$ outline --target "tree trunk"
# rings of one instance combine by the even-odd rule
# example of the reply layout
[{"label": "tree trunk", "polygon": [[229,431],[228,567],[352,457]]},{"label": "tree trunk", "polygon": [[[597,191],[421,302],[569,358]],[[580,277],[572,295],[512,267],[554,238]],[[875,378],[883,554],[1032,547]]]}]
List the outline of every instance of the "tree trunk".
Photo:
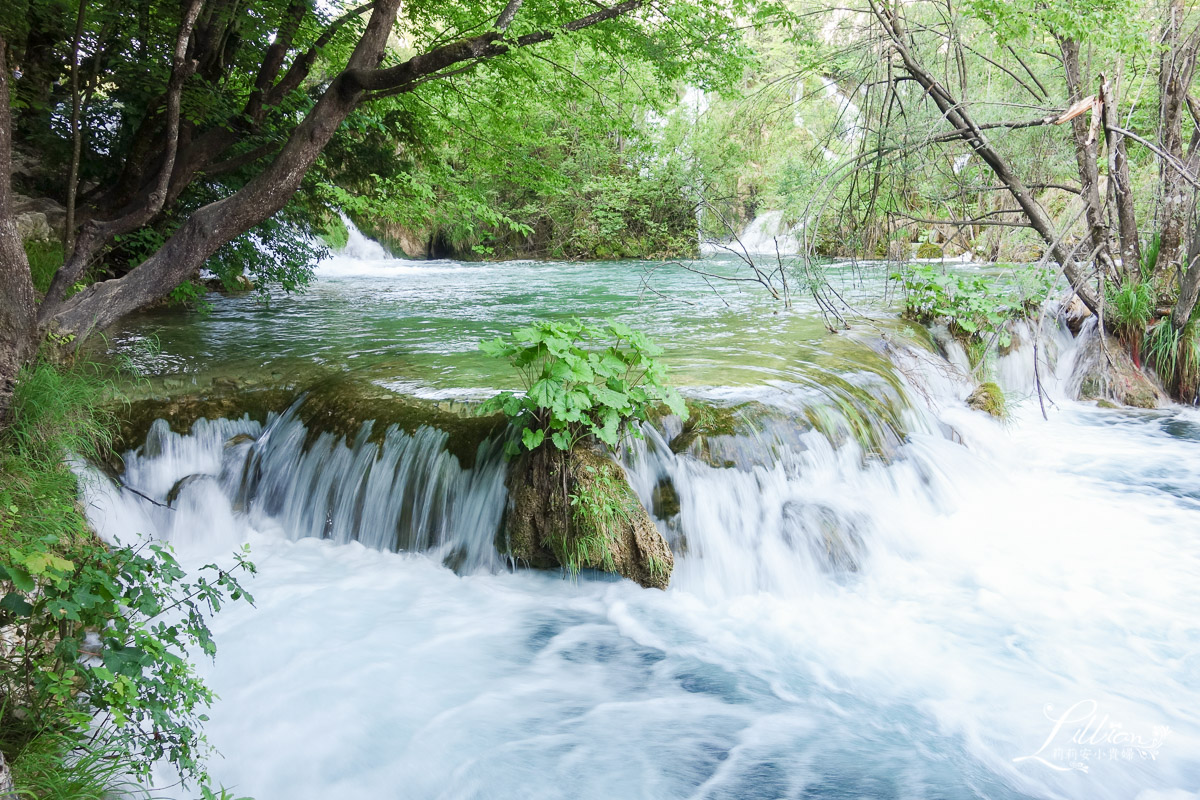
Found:
[{"label": "tree trunk", "polygon": [[1008,190],[1046,244],[1077,296],[1094,313],[1098,313],[1099,305],[1074,258],[1073,250],[1064,245],[1054,226],[1053,220],[1012,169],[1008,162],[992,145],[969,111],[969,105],[952,96],[942,84],[917,61],[910,48],[905,25],[898,6],[892,11],[875,0],[870,1],[872,13],[879,22],[902,60],[903,68],[934,101],[947,121],[958,131],[960,136],[985,163]]},{"label": "tree trunk", "polygon": [[1141,252],[1125,137],[1112,129],[1118,126],[1117,112],[1118,82],[1102,82],[1101,94],[1109,168],[1109,186],[1117,211],[1123,276],[1140,279]]},{"label": "tree trunk", "polygon": [[[1080,198],[1085,208],[1090,248],[1106,276],[1116,277],[1110,249],[1110,233],[1099,187],[1098,153],[1100,141],[1099,130],[1100,120],[1078,115],[1071,119],[1078,171],[1081,183]],[[1069,105],[1074,105],[1084,98],[1083,90],[1084,82],[1079,57],[1079,44],[1075,40],[1063,38],[1059,42],[1067,85]],[[1093,116],[1097,106],[1093,104]]]},{"label": "tree trunk", "polygon": [[[1183,37],[1182,32],[1185,10],[1181,0],[1172,0],[1169,6],[1165,38],[1167,45],[1163,53],[1159,78],[1159,132],[1162,150],[1179,164],[1184,162],[1183,120],[1188,94],[1196,64],[1198,38],[1194,35]],[[1193,194],[1184,176],[1164,162],[1160,162],[1159,217],[1160,247],[1155,271],[1167,270],[1174,266],[1186,269],[1180,262],[1185,227],[1193,204]]]},{"label": "tree trunk", "polygon": [[11,117],[8,54],[7,42],[0,35],[0,430],[6,426],[18,371],[33,353],[36,339],[36,313],[34,293],[25,250],[15,225],[11,184],[12,121]]},{"label": "tree trunk", "polygon": [[387,38],[401,0],[380,0],[344,72],[333,81],[303,121],[299,124],[271,166],[235,194],[198,209],[160,249],[122,278],[97,283],[52,309],[42,311],[42,325],[80,342],[94,331],[104,329],[128,313],[159,300],[197,270],[219,247],[280,211],[299,187],[302,179],[342,122],[356,108],[363,91],[348,76],[377,68],[383,56]]}]

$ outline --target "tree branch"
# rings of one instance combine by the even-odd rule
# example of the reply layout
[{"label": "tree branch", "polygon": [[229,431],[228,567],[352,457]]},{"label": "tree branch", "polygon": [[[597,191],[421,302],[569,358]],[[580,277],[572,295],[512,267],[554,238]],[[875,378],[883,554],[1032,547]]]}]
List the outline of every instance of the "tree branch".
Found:
[{"label": "tree branch", "polygon": [[142,206],[116,219],[104,222],[88,221],[76,241],[71,257],[56,273],[39,310],[39,322],[43,322],[63,299],[67,288],[77,281],[94,255],[114,237],[136,229],[154,217],[162,208],[165,202],[178,148],[182,92],[185,81],[196,70],[197,62],[186,58],[188,43],[204,0],[188,0],[176,38],[166,102],[166,150],[155,186]]}]

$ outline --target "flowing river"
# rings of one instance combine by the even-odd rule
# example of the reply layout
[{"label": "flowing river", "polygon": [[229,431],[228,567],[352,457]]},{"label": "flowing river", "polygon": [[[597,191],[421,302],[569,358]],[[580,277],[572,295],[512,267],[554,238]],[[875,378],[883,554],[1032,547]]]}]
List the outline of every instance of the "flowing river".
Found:
[{"label": "flowing river", "polygon": [[[446,452],[441,431],[365,431],[350,440],[308,429],[294,409],[263,420],[204,420],[184,434],[157,422],[144,446],[126,456],[125,483],[175,507],[164,510],[97,478],[86,491],[92,520],[106,537],[158,536],[172,541],[186,563],[201,564],[249,541],[260,574],[249,582],[257,605],[231,605],[213,621],[219,656],[199,669],[220,696],[208,723],[214,779],[258,800],[321,798],[557,798],[741,800],[787,798],[1195,798],[1200,786],[1200,417],[1195,409],[1107,410],[1070,399],[1076,343],[1051,314],[1038,335],[1048,421],[1032,394],[1032,331],[996,366],[1012,405],[1011,419],[1001,423],[963,403],[975,384],[929,348],[928,338],[881,307],[880,268],[830,267],[846,299],[880,320],[831,335],[806,297],[786,311],[756,286],[724,283],[672,265],[414,262],[394,260],[356,235],[348,250],[323,263],[311,291],[263,306],[253,297],[219,297],[205,317],[141,316],[124,329],[114,345],[150,370],[192,380],[214,370],[244,375],[301,373],[314,365],[402,394],[447,401],[511,387],[513,377],[475,351],[477,340],[547,316],[614,317],[641,328],[664,345],[674,379],[687,395],[730,410],[732,430],[678,455],[666,445],[679,426],[669,419],[622,454],[631,481],[674,546],[677,570],[666,593],[588,573],[577,578],[510,567],[492,546],[505,504],[502,457],[486,442],[470,465]],[[135,345],[152,337],[161,347],[148,355]],[[717,258],[705,270],[732,270]]]}]

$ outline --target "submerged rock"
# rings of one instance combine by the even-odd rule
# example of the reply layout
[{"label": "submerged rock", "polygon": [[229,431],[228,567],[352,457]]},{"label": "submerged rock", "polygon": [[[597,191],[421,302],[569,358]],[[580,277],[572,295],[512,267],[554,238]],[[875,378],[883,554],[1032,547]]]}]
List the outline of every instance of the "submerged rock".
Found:
[{"label": "submerged rock", "polygon": [[1161,388],[1144,372],[1138,368],[1124,346],[1111,335],[1101,335],[1093,319],[1085,325],[1080,335],[1084,340],[1080,347],[1070,385],[1079,400],[1108,400],[1127,406],[1142,408],[1154,408],[1170,402]]},{"label": "submerged rock", "polygon": [[681,504],[675,485],[669,477],[662,477],[657,481],[652,494],[652,511],[655,517],[664,521],[669,521],[679,515],[681,511]]},{"label": "submerged rock", "polygon": [[986,382],[979,385],[969,396],[966,402],[973,409],[983,411],[997,418],[1004,418],[1007,414],[1004,394],[997,384],[993,382]]},{"label": "submerged rock", "polygon": [[828,573],[853,573],[859,571],[867,549],[858,530],[862,522],[837,511],[833,508],[819,504],[805,504],[789,501],[782,509],[783,526],[782,531],[783,539],[792,550],[799,551],[806,547],[819,568]]},{"label": "submerged rock", "polygon": [[600,452],[580,447],[566,453],[547,446],[523,455],[513,463],[508,476],[509,502],[499,547],[515,559],[534,568],[551,569],[562,566],[571,571],[588,568],[614,573],[648,587],[666,589],[674,564],[670,548],[629,485],[622,468]]}]

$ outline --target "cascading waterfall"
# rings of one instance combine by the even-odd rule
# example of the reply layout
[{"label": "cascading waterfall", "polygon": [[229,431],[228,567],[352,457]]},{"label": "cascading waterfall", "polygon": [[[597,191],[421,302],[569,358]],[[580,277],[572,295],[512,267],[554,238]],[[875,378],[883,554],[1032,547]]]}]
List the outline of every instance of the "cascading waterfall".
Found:
[{"label": "cascading waterfall", "polygon": [[[722,321],[736,297],[725,293],[711,314],[690,305],[678,319],[660,309],[649,321],[678,339],[701,327],[725,375],[755,376],[735,386],[695,380],[685,390],[725,414],[695,440],[672,418],[651,426],[620,455],[632,483],[678,555],[671,588],[666,593],[607,578],[511,569],[493,546],[506,503],[503,458],[491,444],[466,469],[446,449],[444,432],[361,429],[349,440],[303,426],[294,410],[265,420],[207,420],[178,435],[161,422],[127,461],[122,481],[168,509],[98,478],[88,485],[89,514],[106,537],[154,534],[205,560],[248,540],[260,571],[251,584],[257,607],[230,607],[214,619],[218,660],[198,665],[221,698],[206,729],[223,756],[211,769],[221,783],[258,798],[594,798],[775,800],[779,798],[1046,798],[1184,800],[1200,785],[1200,626],[1200,550],[1194,533],[1200,509],[1200,414],[1185,408],[1113,412],[1075,401],[1081,346],[1050,307],[1039,325],[1020,326],[993,371],[1013,403],[1012,418],[1001,423],[963,404],[976,384],[962,349],[943,339],[944,359],[893,328],[822,339],[819,352],[794,345],[806,329],[781,314],[746,338],[806,366],[750,359]],[[498,267],[384,261],[378,271],[340,269],[333,287],[368,308],[402,269],[429,327],[452,279],[487,297],[509,326],[519,287],[552,293],[559,274],[513,265],[508,285]],[[608,304],[620,272],[570,278],[603,282],[590,296]],[[1033,377],[1034,343],[1049,420],[1042,420]],[[441,370],[450,351],[440,333],[427,340]],[[1115,735],[1127,737],[1120,747],[1071,741]]]},{"label": "cascading waterfall", "polygon": [[410,434],[392,425],[378,442],[372,439],[373,423],[366,422],[352,442],[324,432],[314,436],[294,414],[301,400],[284,414],[271,417],[265,426],[249,420],[198,420],[188,435],[174,434],[163,419],[154,423],[142,448],[126,454],[123,483],[139,493],[123,492],[97,476],[91,483],[93,516],[105,519],[101,530],[157,531],[181,547],[210,546],[214,529],[234,535],[224,543],[232,545],[253,528],[281,530],[290,539],[313,537],[344,545],[353,541],[377,550],[425,552],[464,571],[497,569],[501,560],[492,543],[505,503],[504,462],[498,447],[482,447],[475,466],[465,470],[445,448],[447,434],[424,426]]}]

